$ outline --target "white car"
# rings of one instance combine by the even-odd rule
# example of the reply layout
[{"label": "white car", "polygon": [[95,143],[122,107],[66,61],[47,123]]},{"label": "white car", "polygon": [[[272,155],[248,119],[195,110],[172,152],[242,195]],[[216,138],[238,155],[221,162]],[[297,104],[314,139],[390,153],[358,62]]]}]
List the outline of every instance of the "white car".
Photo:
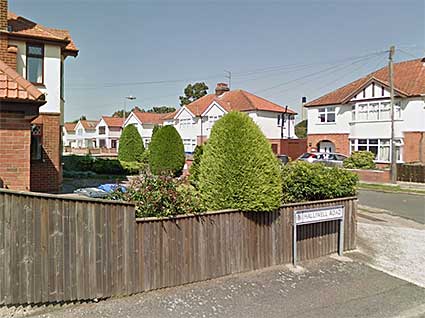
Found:
[{"label": "white car", "polygon": [[348,157],[346,156],[338,153],[320,152],[307,152],[309,153],[305,153],[298,158],[298,160],[305,161],[312,163],[322,163],[328,166],[337,166],[341,167],[343,165],[343,161]]}]

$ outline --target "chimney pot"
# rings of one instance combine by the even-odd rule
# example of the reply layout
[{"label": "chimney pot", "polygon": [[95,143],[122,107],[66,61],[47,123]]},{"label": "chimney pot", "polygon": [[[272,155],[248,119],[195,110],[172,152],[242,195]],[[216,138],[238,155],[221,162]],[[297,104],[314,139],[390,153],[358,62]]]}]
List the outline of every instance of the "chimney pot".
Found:
[{"label": "chimney pot", "polygon": [[217,83],[215,91],[215,93],[218,97],[219,96],[230,90],[228,86],[228,84],[224,83]]}]

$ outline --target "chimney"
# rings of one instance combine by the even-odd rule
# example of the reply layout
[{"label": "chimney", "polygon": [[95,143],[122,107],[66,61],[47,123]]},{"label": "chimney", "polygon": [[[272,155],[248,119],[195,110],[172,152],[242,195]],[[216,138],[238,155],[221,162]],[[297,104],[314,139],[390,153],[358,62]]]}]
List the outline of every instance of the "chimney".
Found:
[{"label": "chimney", "polygon": [[219,96],[226,92],[228,92],[230,90],[228,86],[228,84],[224,83],[218,83],[216,86],[215,92],[216,96]]},{"label": "chimney", "polygon": [[307,111],[305,107],[306,102],[307,104],[307,99],[306,97],[302,97],[302,99],[301,104],[302,102],[301,109],[301,113],[302,121],[306,120],[307,118]]},{"label": "chimney", "polygon": [[0,31],[8,31],[8,18],[7,20],[8,12],[8,0],[0,0]]}]

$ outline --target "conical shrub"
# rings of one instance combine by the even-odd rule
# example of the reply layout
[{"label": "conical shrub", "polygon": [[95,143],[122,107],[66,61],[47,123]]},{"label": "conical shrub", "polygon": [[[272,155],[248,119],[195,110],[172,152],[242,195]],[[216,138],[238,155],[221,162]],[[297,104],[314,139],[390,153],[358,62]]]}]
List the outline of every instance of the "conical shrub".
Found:
[{"label": "conical shrub", "polygon": [[137,162],[141,161],[142,155],[144,151],[143,141],[137,129],[134,125],[127,125],[123,130],[119,141],[118,158],[120,161],[129,162]]}]

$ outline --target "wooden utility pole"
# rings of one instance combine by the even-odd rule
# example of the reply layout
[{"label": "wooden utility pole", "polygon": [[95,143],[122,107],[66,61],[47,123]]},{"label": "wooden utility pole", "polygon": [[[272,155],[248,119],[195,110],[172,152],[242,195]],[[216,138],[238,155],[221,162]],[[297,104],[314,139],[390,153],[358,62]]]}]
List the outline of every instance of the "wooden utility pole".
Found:
[{"label": "wooden utility pole", "polygon": [[391,46],[389,52],[389,75],[390,93],[391,103],[390,101],[391,109],[391,144],[390,142],[391,148],[391,182],[395,184],[397,181],[397,156],[395,136],[395,116],[394,93],[394,88],[393,59],[395,52],[395,46]]}]

